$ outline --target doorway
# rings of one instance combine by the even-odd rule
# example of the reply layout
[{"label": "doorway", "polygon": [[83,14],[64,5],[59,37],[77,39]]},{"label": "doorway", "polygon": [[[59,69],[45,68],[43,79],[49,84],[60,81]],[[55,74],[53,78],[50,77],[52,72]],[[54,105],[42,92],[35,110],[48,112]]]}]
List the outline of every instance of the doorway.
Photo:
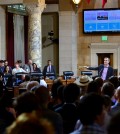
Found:
[{"label": "doorway", "polygon": [[113,66],[113,53],[97,53],[98,59],[98,65],[105,63],[104,62],[104,58],[106,57],[110,58],[110,66],[114,67]]}]

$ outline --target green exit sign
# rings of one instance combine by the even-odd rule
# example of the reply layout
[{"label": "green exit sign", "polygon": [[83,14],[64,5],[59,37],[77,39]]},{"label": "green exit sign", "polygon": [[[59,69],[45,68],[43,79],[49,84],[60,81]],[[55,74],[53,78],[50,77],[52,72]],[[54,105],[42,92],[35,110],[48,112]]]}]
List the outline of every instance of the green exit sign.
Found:
[{"label": "green exit sign", "polygon": [[108,37],[106,36],[102,36],[102,41],[107,41],[108,39]]}]

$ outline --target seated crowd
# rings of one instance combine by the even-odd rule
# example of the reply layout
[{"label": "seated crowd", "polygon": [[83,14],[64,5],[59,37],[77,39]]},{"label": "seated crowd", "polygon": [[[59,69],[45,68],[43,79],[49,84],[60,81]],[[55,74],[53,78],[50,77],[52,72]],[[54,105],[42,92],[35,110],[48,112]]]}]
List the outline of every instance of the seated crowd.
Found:
[{"label": "seated crowd", "polygon": [[[94,79],[86,75],[79,76],[74,82],[66,85],[62,82],[60,78],[54,80],[54,81],[50,91],[46,82],[42,79],[38,81],[36,78],[32,79],[29,75],[25,75],[24,81],[17,83],[20,88],[25,88],[26,90],[21,94],[16,97],[11,98],[5,88],[4,84],[2,79],[3,75],[1,75],[0,84],[0,134],[28,134],[26,133],[33,134],[120,134],[120,83],[119,78],[115,76],[111,76],[108,80],[104,81],[99,77],[97,77]],[[10,67],[9,68],[11,71],[8,73],[13,73],[17,72]],[[12,77],[8,77],[14,81],[17,78]],[[1,68],[7,68],[5,65]],[[19,63],[15,63],[17,64],[16,69]],[[9,80],[8,78],[6,85]]]}]

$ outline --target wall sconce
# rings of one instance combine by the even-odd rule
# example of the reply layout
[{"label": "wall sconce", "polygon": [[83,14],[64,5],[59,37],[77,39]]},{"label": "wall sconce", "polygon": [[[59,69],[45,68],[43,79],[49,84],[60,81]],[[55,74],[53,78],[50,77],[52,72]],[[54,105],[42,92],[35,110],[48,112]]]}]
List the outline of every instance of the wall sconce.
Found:
[{"label": "wall sconce", "polygon": [[54,33],[52,29],[49,33],[48,31],[48,39],[49,39],[54,43],[59,43],[59,39],[55,38],[54,37]]},{"label": "wall sconce", "polygon": [[78,4],[82,1],[80,0],[72,0],[76,7],[76,14],[78,10]]}]

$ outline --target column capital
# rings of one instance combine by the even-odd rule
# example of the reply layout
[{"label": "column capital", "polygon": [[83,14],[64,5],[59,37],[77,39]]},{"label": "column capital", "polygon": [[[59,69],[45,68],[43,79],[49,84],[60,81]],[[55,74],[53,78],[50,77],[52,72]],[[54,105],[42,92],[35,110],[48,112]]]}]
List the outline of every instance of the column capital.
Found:
[{"label": "column capital", "polygon": [[46,8],[45,0],[39,0],[36,2],[24,3],[25,6],[28,13],[29,14],[38,13],[42,13],[44,9],[45,8]]}]

